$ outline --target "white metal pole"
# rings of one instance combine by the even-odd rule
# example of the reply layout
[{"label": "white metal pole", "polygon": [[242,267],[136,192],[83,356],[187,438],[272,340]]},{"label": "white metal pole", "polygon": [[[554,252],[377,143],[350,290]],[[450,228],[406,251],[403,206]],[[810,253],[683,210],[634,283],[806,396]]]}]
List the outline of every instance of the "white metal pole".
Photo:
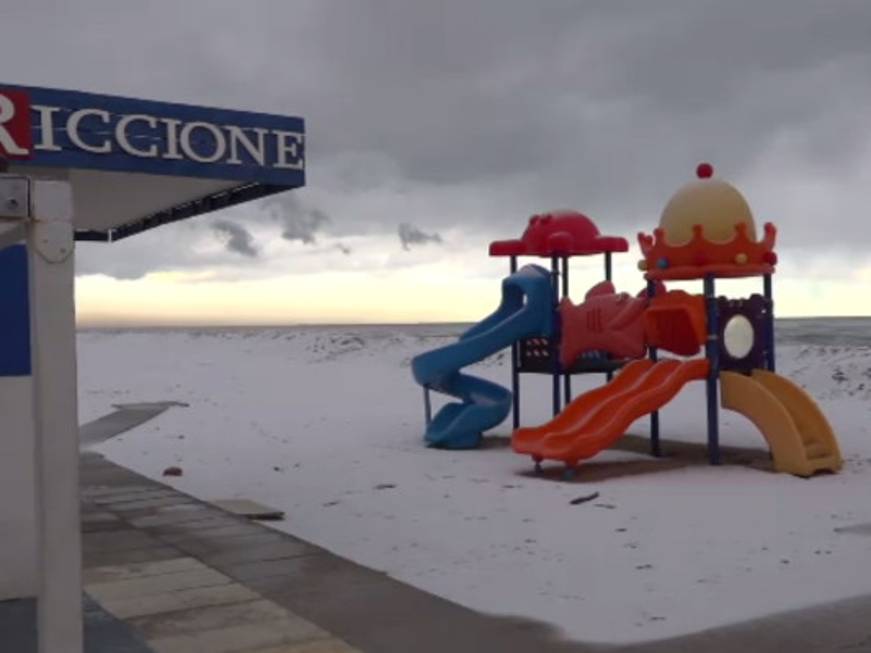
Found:
[{"label": "white metal pole", "polygon": [[31,219],[28,223],[28,238],[34,402],[36,493],[40,581],[38,600],[38,640],[40,653],[81,653],[83,645],[80,519],[79,510],[79,464],[74,286],[73,206],[71,188],[68,182],[34,180],[31,195]]}]

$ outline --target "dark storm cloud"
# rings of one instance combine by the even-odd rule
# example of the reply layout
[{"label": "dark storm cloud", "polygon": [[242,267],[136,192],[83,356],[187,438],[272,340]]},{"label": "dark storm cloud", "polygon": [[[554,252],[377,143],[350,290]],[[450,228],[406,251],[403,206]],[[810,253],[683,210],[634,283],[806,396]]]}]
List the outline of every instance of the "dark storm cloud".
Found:
[{"label": "dark storm cloud", "polygon": [[[667,196],[690,176],[697,161],[710,158],[720,172],[775,208],[786,203],[764,195],[773,188],[786,189],[793,200],[820,187],[829,201],[795,201],[793,214],[764,216],[779,222],[790,244],[866,248],[871,242],[864,220],[860,189],[871,170],[871,132],[864,108],[871,104],[871,2],[848,0],[658,0],[654,2],[611,0],[529,2],[525,0],[410,2],[406,0],[312,1],[261,4],[255,12],[231,2],[191,3],[179,14],[172,2],[123,5],[105,2],[51,3],[35,0],[0,9],[0,79],[305,116],[310,186],[336,198],[365,189],[370,196],[411,193],[423,188],[478,194],[481,210],[468,214],[445,210],[426,225],[438,231],[465,223],[506,238],[506,222],[521,223],[530,207],[573,206],[593,216],[607,232],[629,235],[638,227],[651,228]],[[263,209],[279,215],[285,238],[311,244],[327,226],[332,235],[390,233],[405,215],[337,213],[293,200]],[[503,210],[487,210],[502,189],[522,189],[526,204],[509,217]],[[17,56],[29,50],[36,34],[42,45],[31,57]],[[832,227],[821,232],[819,219]]]},{"label": "dark storm cloud", "polygon": [[224,243],[227,250],[249,258],[257,258],[260,252],[254,243],[254,238],[250,232],[244,227],[228,220],[217,220],[212,223],[212,228],[219,239]]},{"label": "dark storm cloud", "polygon": [[311,256],[315,256],[315,257],[329,254],[337,251],[345,256],[350,256],[353,252],[353,248],[343,243],[339,242],[326,246],[319,246],[305,250],[305,254]]},{"label": "dark storm cloud", "polygon": [[409,251],[413,245],[432,243],[442,243],[442,239],[440,235],[436,233],[427,233],[415,226],[407,223],[401,223],[398,227],[398,236],[404,250]]},{"label": "dark storm cloud", "polygon": [[283,225],[282,238],[291,241],[297,240],[305,244],[311,244],[315,242],[315,234],[324,226],[329,222],[328,216],[317,208],[304,213],[287,215],[282,219]]},{"label": "dark storm cloud", "polygon": [[331,221],[329,216],[321,209],[304,205],[293,193],[285,193],[265,199],[261,205],[269,214],[282,225],[281,237],[289,241],[298,241],[304,244],[314,244],[316,240],[316,234],[324,228]]}]

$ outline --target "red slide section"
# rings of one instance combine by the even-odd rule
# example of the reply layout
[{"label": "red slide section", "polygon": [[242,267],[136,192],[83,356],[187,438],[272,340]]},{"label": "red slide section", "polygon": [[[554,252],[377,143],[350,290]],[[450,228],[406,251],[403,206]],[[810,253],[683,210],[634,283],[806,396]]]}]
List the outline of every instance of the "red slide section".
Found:
[{"label": "red slide section", "polygon": [[539,460],[547,459],[563,461],[570,465],[593,456],[620,438],[635,420],[658,409],[670,401],[687,382],[706,378],[709,368],[707,359],[684,361],[668,359],[654,363],[646,359],[629,363],[611,383],[579,396],[551,421],[539,427],[518,429],[513,435],[512,446],[517,453],[528,454]]}]

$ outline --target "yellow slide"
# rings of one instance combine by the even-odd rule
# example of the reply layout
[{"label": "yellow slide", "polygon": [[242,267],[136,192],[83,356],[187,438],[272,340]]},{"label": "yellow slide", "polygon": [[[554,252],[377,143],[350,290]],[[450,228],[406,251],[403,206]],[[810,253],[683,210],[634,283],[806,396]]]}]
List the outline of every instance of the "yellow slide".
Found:
[{"label": "yellow slide", "polygon": [[757,369],[749,376],[737,372],[720,372],[721,402],[723,408],[735,411],[750,419],[767,440],[773,456],[775,471],[808,477],[821,470],[836,472],[842,467],[842,460],[837,441],[828,421],[811,396],[795,383],[770,371]]}]

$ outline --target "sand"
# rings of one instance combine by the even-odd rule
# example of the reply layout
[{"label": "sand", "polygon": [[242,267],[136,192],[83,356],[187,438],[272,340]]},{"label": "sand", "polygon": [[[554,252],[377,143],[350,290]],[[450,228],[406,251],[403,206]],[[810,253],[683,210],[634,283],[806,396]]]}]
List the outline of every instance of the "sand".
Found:
[{"label": "sand", "polygon": [[[868,428],[871,388],[871,348],[782,345],[778,352],[779,371],[805,386],[820,402],[839,436],[846,463],[842,473],[805,480],[764,471],[764,440],[742,416],[725,413],[720,425],[723,444],[753,448],[755,464],[712,467],[686,456],[656,460],[632,451],[607,451],[585,465],[571,483],[556,474],[533,475],[531,462],[508,449],[509,422],[496,429],[484,449],[457,453],[424,448],[422,391],[412,381],[408,363],[413,355],[452,340],[451,330],[436,328],[324,328],[157,331],[86,331],[79,335],[81,422],[97,418],[117,403],[175,401],[186,403],[96,448],[111,459],[156,479],[167,466],[181,466],[184,476],[163,480],[201,498],[248,498],[276,507],[288,515],[277,527],[428,591],[488,613],[529,617],[558,625],[568,637],[589,641],[624,642],[656,639],[871,592],[871,530],[854,527],[871,522],[871,435]],[[704,442],[703,387],[698,383],[685,389],[661,414],[662,437],[690,444]],[[523,422],[532,425],[549,416],[549,379],[524,377]],[[507,360],[503,354],[473,368],[481,375],[507,384]],[[601,376],[574,380],[577,391],[602,383]],[[647,420],[639,420],[629,432],[645,436]],[[572,500],[598,491],[596,500],[574,504]]]}]

